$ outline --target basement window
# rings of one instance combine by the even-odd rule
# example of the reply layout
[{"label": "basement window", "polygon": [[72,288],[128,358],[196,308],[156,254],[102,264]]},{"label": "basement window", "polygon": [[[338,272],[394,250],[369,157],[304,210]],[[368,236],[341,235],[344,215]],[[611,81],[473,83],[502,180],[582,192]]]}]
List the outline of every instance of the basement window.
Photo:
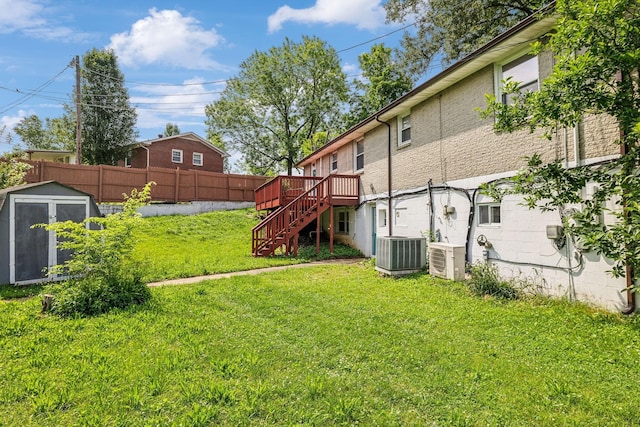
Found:
[{"label": "basement window", "polygon": [[478,225],[501,225],[501,208],[500,204],[495,203],[493,204],[484,204],[478,205]]},{"label": "basement window", "polygon": [[349,234],[349,211],[345,210],[341,211],[337,211],[337,231],[335,231],[339,234]]}]

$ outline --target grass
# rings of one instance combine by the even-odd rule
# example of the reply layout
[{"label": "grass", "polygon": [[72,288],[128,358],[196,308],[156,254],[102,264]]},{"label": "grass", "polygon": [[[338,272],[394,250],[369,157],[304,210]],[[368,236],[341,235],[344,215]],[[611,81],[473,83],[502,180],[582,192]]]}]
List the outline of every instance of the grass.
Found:
[{"label": "grass", "polygon": [[145,225],[137,234],[137,244],[134,255],[147,272],[145,279],[149,281],[205,275],[306,262],[317,259],[325,259],[338,256],[347,257],[362,256],[358,251],[338,244],[334,254],[329,254],[327,245],[323,244],[320,256],[316,257],[315,248],[301,248],[298,258],[280,256],[272,257],[252,257],[251,252],[251,228],[258,223],[254,210],[249,209],[233,211],[221,211],[192,216],[166,216],[145,218]]},{"label": "grass", "polygon": [[367,263],[349,266],[326,266],[203,282],[193,285],[153,289],[153,302],[145,306],[92,318],[63,320],[39,315],[38,299],[0,302],[0,425],[190,425],[398,425],[476,426],[527,425],[638,425],[640,410],[635,401],[640,385],[632,376],[640,355],[640,338],[637,321],[563,302],[543,299],[505,301],[473,297],[464,286],[419,275],[401,279],[382,278]]}]

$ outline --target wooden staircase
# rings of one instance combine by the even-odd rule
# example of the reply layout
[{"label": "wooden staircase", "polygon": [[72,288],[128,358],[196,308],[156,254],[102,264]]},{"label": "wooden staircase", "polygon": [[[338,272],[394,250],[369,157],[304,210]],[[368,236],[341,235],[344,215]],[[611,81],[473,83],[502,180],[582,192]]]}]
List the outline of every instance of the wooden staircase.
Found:
[{"label": "wooden staircase", "polygon": [[279,248],[284,247],[285,254],[297,256],[299,232],[314,220],[319,219],[321,214],[331,206],[331,199],[332,175],[321,180],[298,196],[292,201],[274,211],[252,229],[252,252],[254,256],[270,256]]}]

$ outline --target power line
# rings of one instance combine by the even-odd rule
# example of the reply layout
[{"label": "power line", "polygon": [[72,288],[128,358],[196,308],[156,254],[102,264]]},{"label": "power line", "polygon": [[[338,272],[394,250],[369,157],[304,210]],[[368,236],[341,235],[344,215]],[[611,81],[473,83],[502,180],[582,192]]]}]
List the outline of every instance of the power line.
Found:
[{"label": "power line", "polygon": [[8,111],[25,102],[35,96],[41,91],[50,85],[61,75],[68,69],[72,66],[69,63],[65,68],[48,80],[36,88],[32,93],[26,94],[17,100],[3,107],[1,107],[0,114],[2,114]]}]

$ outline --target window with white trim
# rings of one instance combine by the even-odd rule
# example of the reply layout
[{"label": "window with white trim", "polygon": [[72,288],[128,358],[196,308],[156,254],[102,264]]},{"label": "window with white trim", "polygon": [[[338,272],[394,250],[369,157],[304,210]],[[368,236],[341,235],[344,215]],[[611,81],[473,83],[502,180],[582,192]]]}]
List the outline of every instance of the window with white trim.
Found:
[{"label": "window with white trim", "polygon": [[339,153],[335,152],[331,154],[331,172],[333,172],[337,171],[338,167],[338,154]]},{"label": "window with white trim", "polygon": [[172,149],[172,162],[175,163],[183,163],[183,150],[177,149]]},{"label": "window with white trim", "polygon": [[336,233],[341,234],[349,234],[349,211],[347,210],[341,210],[337,211],[337,228]]},{"label": "window with white trim", "polygon": [[397,145],[400,147],[410,144],[411,140],[411,113],[407,113],[398,117],[398,141]]},{"label": "window with white trim", "polygon": [[356,171],[360,171],[364,169],[364,140],[360,140],[356,142],[355,158],[355,162],[354,169]]},{"label": "window with white trim", "polygon": [[193,155],[193,165],[196,166],[203,166],[203,154],[201,153],[194,152]]},{"label": "window with white trim", "polygon": [[536,92],[539,88],[539,78],[538,57],[530,54],[525,54],[512,61],[500,65],[497,70],[498,80],[497,89],[498,87],[498,98],[504,104],[512,104],[516,94],[508,94],[501,91],[505,81],[509,81],[518,82],[518,86],[521,92]]},{"label": "window with white trim", "polygon": [[491,203],[489,204],[482,204],[478,205],[478,225],[501,225],[501,207],[499,203]]},{"label": "window with white trim", "polygon": [[386,227],[387,225],[387,210],[385,209],[378,209],[378,227]]},{"label": "window with white trim", "polygon": [[[130,150],[128,150],[124,160],[124,163],[125,167],[131,167],[132,151]],[[68,163],[67,161],[66,163]]]}]

